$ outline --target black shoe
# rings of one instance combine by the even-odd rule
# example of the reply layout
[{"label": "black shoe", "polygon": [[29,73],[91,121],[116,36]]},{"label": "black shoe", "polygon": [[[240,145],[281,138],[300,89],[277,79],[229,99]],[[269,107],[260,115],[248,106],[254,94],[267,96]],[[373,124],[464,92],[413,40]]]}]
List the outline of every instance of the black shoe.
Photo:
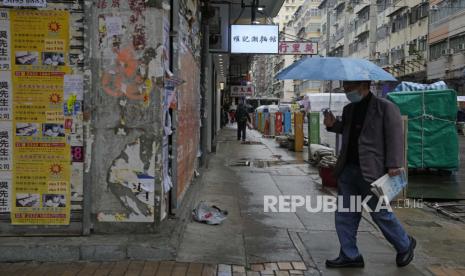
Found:
[{"label": "black shoe", "polygon": [[354,267],[364,267],[364,262],[363,258],[360,254],[358,257],[352,260],[344,257],[339,256],[338,258],[331,260],[326,260],[326,267],[329,268],[335,268]]},{"label": "black shoe", "polygon": [[409,236],[410,244],[409,249],[404,253],[398,253],[396,257],[396,263],[398,267],[402,267],[407,265],[413,260],[414,256],[414,250],[416,246],[416,241],[413,237]]}]

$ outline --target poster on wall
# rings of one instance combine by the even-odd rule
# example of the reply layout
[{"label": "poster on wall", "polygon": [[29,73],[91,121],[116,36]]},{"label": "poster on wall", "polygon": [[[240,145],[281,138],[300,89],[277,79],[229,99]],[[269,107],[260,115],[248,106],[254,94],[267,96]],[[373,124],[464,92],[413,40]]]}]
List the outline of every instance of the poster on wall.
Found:
[{"label": "poster on wall", "polygon": [[11,144],[12,138],[12,129],[11,122],[1,122],[0,120],[0,172],[3,171],[10,171],[12,168],[12,142]]},{"label": "poster on wall", "polygon": [[0,213],[6,213],[10,212],[11,208],[11,173],[9,172],[1,172],[0,170]]},{"label": "poster on wall", "polygon": [[47,1],[45,0],[3,0],[3,4],[4,6],[17,7],[46,7],[47,5]]},{"label": "poster on wall", "polygon": [[10,63],[10,34],[9,15],[8,11],[0,9],[0,71],[2,71],[7,70],[7,71],[11,70]]},{"label": "poster on wall", "polygon": [[11,212],[11,224],[67,225],[70,221],[70,186],[71,164],[71,148],[67,141],[68,132],[65,127],[64,110],[65,106],[64,97],[64,76],[70,72],[68,61],[69,35],[69,11],[60,11],[14,10],[9,12],[11,39],[11,58],[13,95],[12,104],[13,167],[11,194],[12,207]]},{"label": "poster on wall", "polygon": [[12,95],[11,90],[12,92],[11,72],[9,71],[0,71],[0,122],[5,121],[10,121],[11,119],[12,106],[11,101],[12,101],[11,96]]}]

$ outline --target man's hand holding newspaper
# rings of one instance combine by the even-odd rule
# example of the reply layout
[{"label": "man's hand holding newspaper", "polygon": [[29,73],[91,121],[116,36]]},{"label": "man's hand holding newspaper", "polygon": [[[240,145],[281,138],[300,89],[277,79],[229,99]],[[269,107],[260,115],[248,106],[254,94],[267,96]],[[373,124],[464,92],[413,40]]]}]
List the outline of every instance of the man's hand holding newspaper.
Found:
[{"label": "man's hand holding newspaper", "polygon": [[407,180],[405,171],[402,167],[400,174],[391,177],[388,173],[384,175],[371,184],[372,187],[371,190],[377,197],[386,196],[389,201],[392,201],[393,198],[399,194],[402,189],[407,185]]}]

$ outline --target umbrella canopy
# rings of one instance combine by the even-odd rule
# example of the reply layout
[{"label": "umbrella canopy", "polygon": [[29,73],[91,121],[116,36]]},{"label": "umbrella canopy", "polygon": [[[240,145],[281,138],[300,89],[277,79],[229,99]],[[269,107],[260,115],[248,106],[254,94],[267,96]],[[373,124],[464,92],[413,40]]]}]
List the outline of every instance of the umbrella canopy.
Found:
[{"label": "umbrella canopy", "polygon": [[371,81],[375,80],[384,81],[396,81],[396,79],[390,74],[375,64],[367,60],[354,58],[328,57],[311,57],[301,59],[278,73],[275,78],[279,80],[291,79],[294,80],[328,80],[363,81]]}]

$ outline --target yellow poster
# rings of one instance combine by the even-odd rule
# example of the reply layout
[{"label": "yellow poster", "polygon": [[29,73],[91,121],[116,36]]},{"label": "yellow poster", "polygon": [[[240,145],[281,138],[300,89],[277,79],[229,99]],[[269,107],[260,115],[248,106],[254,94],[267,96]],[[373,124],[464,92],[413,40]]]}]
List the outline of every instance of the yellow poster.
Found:
[{"label": "yellow poster", "polygon": [[12,82],[13,86],[13,165],[12,205],[11,216],[12,224],[30,224],[53,225],[70,224],[70,189],[71,151],[64,125],[64,112],[66,104],[64,100],[64,75],[70,72],[68,60],[69,38],[69,11],[11,10],[10,14]]}]

